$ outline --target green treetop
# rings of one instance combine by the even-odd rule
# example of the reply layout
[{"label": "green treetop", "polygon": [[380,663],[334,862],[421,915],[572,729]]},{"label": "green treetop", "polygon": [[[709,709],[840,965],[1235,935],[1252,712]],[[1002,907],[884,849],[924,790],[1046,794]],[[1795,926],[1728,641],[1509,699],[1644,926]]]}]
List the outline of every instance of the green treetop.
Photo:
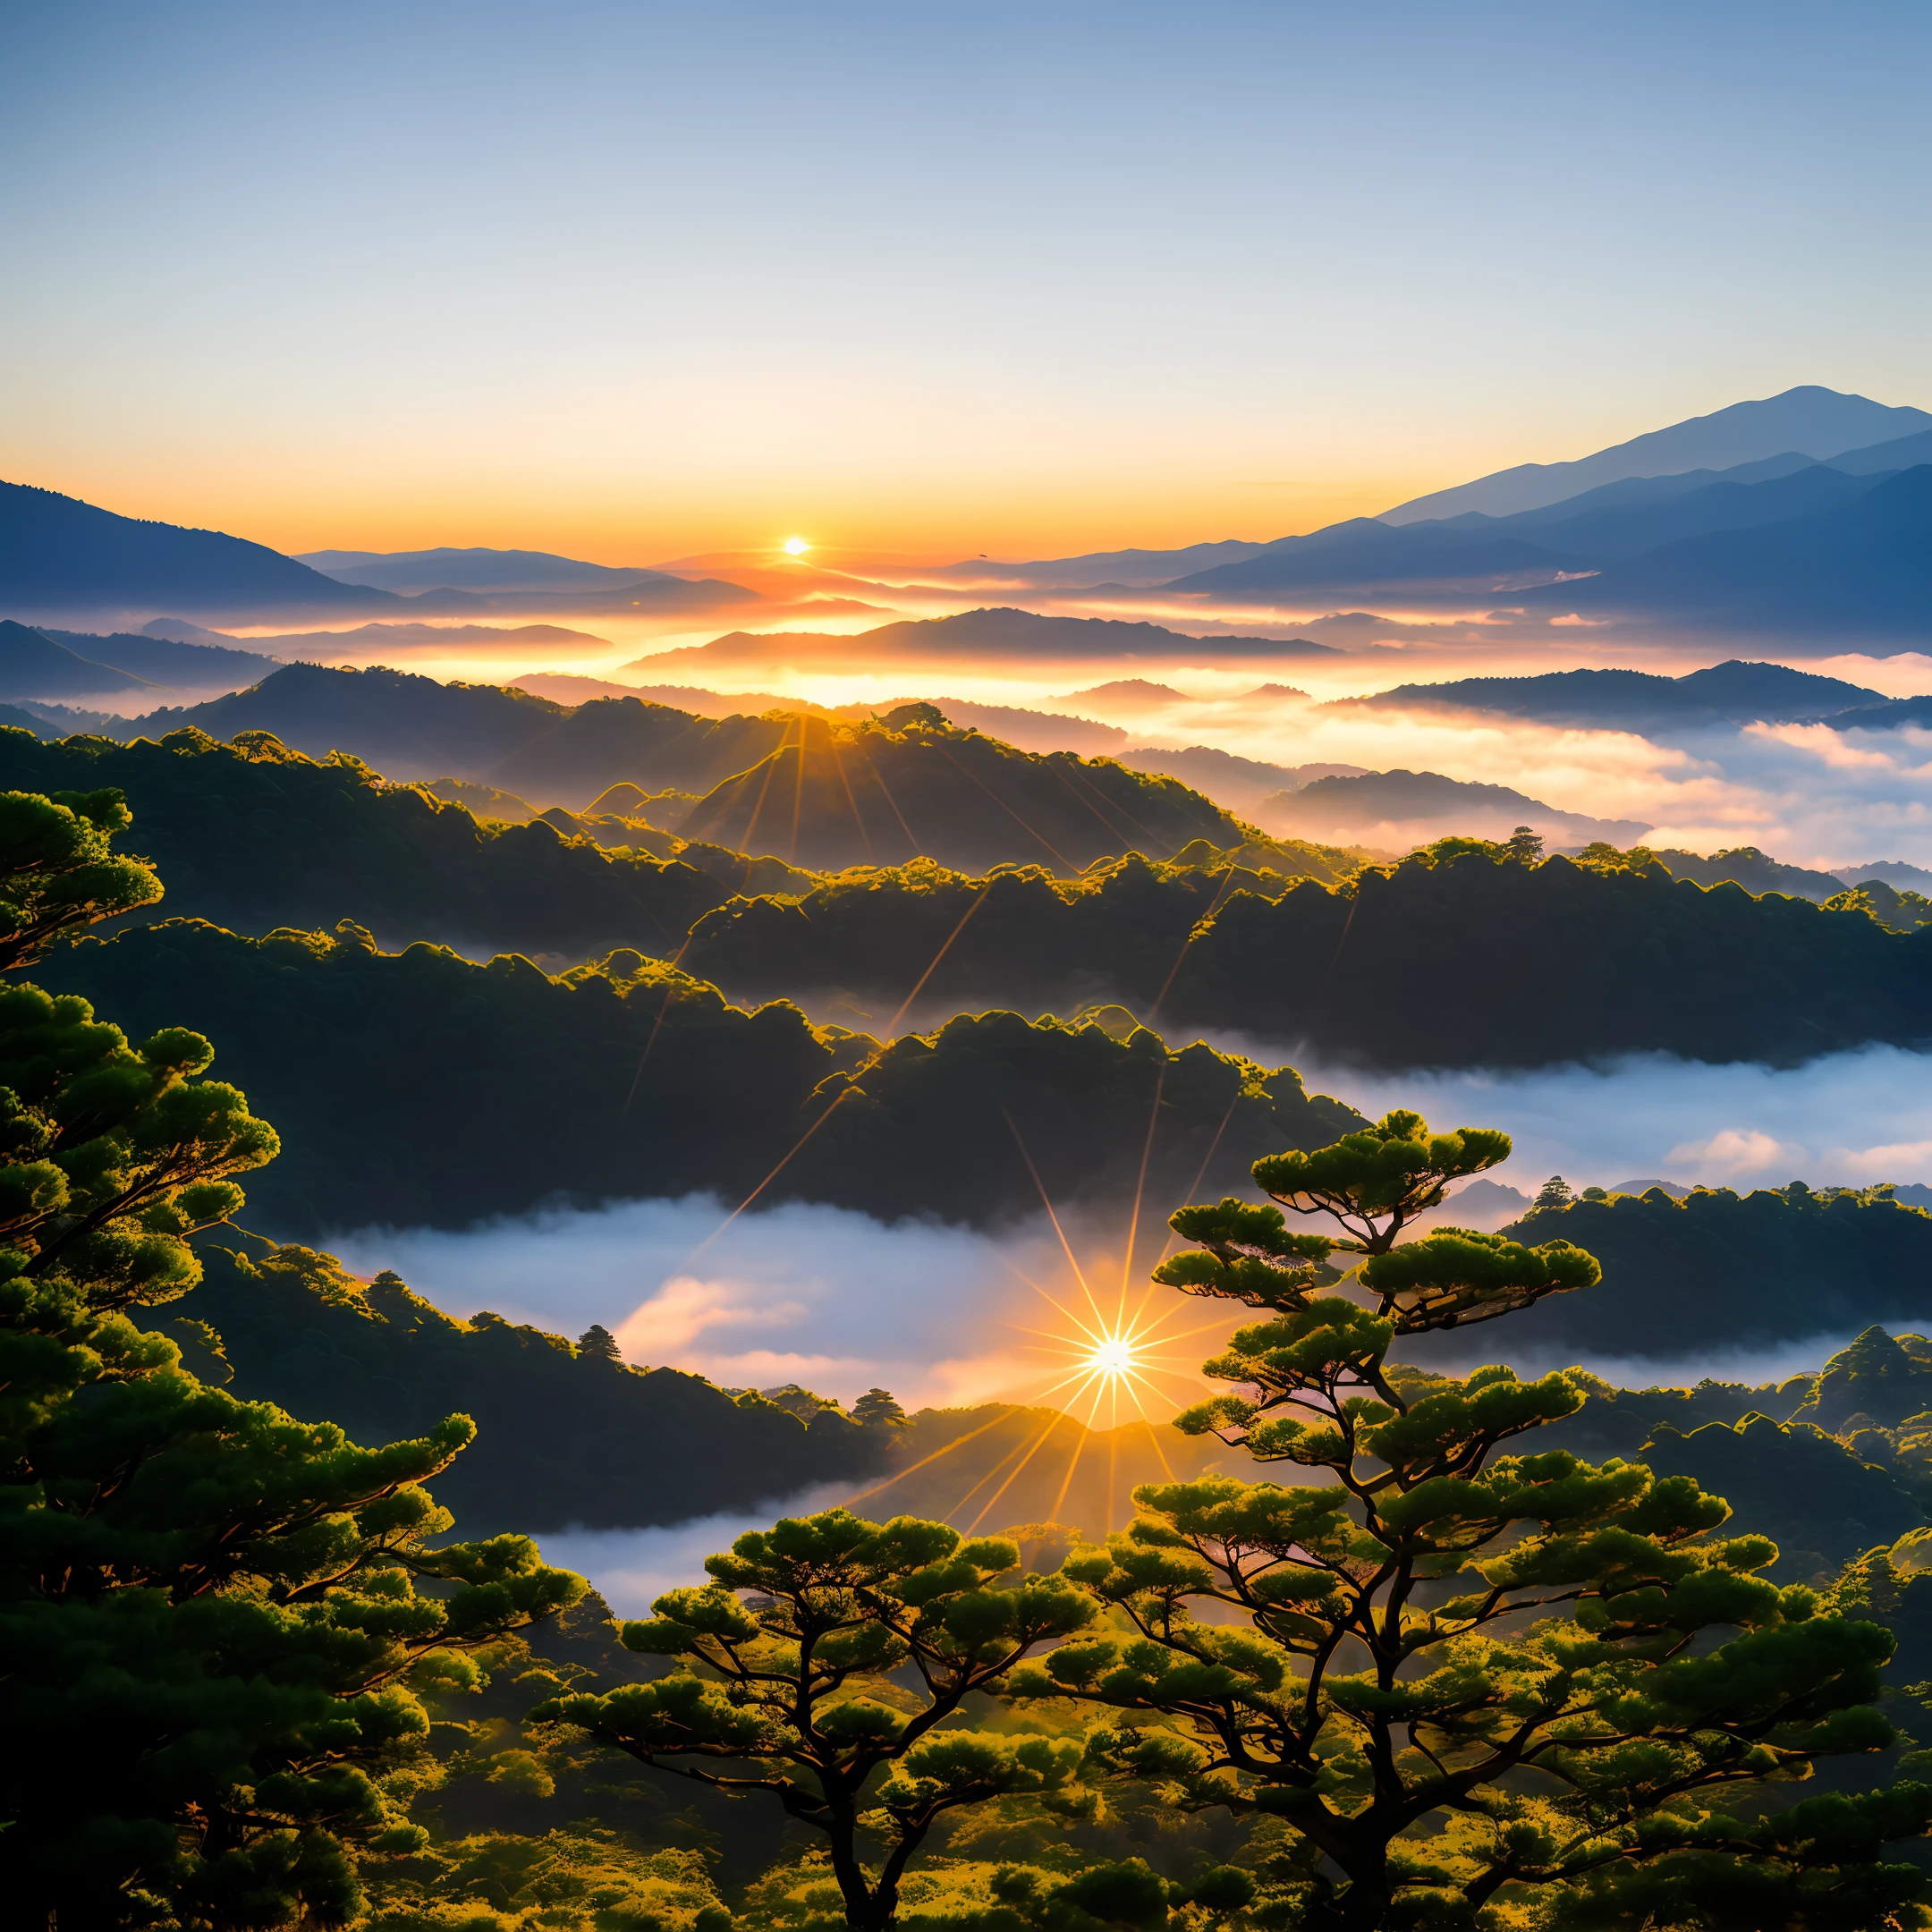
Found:
[{"label": "green treetop", "polygon": [[131,816],[118,788],[85,792],[62,792],[50,798],[22,792],[0,792],[0,970],[30,964],[65,933],[156,902],[163,896],[161,883],[146,862],[112,852],[109,840],[130,825]]},{"label": "green treetop", "polygon": [[[1138,1488],[1139,1520],[1063,1570],[1115,1608],[1133,1634],[1080,1640],[1015,1674],[1016,1690],[1092,1700],[1122,1714],[1094,1749],[1117,1770],[1155,1779],[1176,1804],[1277,1816],[1302,1836],[1305,1877],[1284,1926],[1369,1928],[1866,1928],[1924,1924],[1916,1868],[1881,1863],[1881,1847],[1932,1820],[1932,1790],[1910,1784],[1857,1798],[1826,1794],[1769,1815],[1748,1787],[1802,1780],[1820,1756],[1884,1748],[1894,1730],[1870,1705],[1893,1639],[1876,1625],[1820,1614],[1814,1593],[1760,1577],[1777,1552],[1766,1538],[1719,1534],[1729,1507],[1684,1477],[1657,1480],[1644,1466],[1527,1450],[1518,1439],[1581,1406],[1582,1388],[1564,1372],[1526,1382],[1502,1366],[1449,1379],[1389,1363],[1398,1337],[1487,1321],[1597,1282],[1597,1263],[1580,1250],[1447,1229],[1394,1248],[1393,1231],[1451,1179],[1507,1156],[1500,1133],[1433,1135],[1414,1114],[1399,1114],[1323,1151],[1258,1163],[1256,1180],[1292,1209],[1317,1200],[1346,1231],[1343,1242],[1288,1233],[1278,1209],[1233,1201],[1182,1209],[1172,1224],[1199,1245],[1156,1270],[1165,1284],[1266,1309],[1206,1370],[1249,1392],[1216,1398],[1179,1419],[1310,1478],[1283,1484],[1218,1477]],[[1325,1260],[1336,1247],[1365,1257],[1340,1292]]]},{"label": "green treetop", "polygon": [[[768,1793],[789,1815],[824,1834],[848,1924],[879,1928],[893,1923],[906,1865],[942,1814],[1007,1793],[1029,1792],[1075,1813],[1091,1808],[1091,1796],[1074,1782],[1082,1754],[1078,1740],[997,1734],[946,1726],[970,1694],[994,1686],[1032,1647],[1082,1630],[1097,1614],[1090,1599],[1059,1577],[1013,1576],[1020,1554],[1005,1538],[963,1539],[950,1527],[904,1516],[877,1526],[837,1509],[740,1537],[730,1552],[708,1557],[708,1586],[674,1590],[657,1601],[652,1619],[625,1624],[622,1640],[630,1650],[682,1660],[671,1674],[602,1695],[569,1695],[538,1707],[532,1717],[572,1724],[648,1765],[730,1792]],[[872,1868],[862,1855],[867,1838],[884,1846],[883,1863]]]},{"label": "green treetop", "polygon": [[[63,1928],[341,1925],[360,1904],[344,1840],[402,1850],[421,1835],[400,1816],[428,1724],[417,1689],[474,1681],[463,1652],[575,1598],[581,1580],[543,1567],[527,1538],[429,1546],[452,1523],[417,1484],[445,1465],[473,1431],[453,1416],[419,1440],[362,1449],[331,1424],[299,1424],[268,1403],[240,1402],[183,1371],[175,1343],[132,1318],[191,1290],[201,1267],[189,1240],[243,1205],[235,1178],[274,1157],[277,1139],[233,1088],[203,1079],[213,1050],[199,1034],[165,1028],[137,1046],[80,1000],[17,984],[0,991],[0,1892],[10,1925]],[[98,885],[115,867],[64,805],[0,801],[0,872],[16,883],[0,914],[0,958],[21,959],[62,922],[49,907],[120,910],[126,901]],[[53,829],[97,869],[46,866]]]},{"label": "green treetop", "polygon": [[852,1418],[863,1426],[897,1428],[906,1426],[908,1419],[902,1407],[888,1391],[876,1386],[869,1389],[854,1402],[852,1411]]}]

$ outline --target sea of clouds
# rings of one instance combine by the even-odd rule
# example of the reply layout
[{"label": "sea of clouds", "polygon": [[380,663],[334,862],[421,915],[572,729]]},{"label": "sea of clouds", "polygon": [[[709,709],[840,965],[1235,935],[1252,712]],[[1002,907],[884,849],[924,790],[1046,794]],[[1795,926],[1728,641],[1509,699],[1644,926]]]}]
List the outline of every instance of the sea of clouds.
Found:
[{"label": "sea of clouds", "polygon": [[[848,1209],[795,1203],[729,1218],[729,1205],[701,1196],[534,1213],[462,1230],[361,1229],[329,1241],[358,1274],[391,1268],[446,1311],[466,1317],[482,1309],[573,1336],[595,1321],[616,1334],[629,1360],[691,1370],[731,1387],[799,1382],[849,1402],[872,1385],[889,1387],[909,1406],[1041,1397],[1064,1372],[1075,1321],[1113,1315],[1123,1287],[1137,1302],[1142,1276],[1123,1282],[1120,1231],[1076,1213],[1065,1218],[1072,1258],[1043,1219],[999,1234],[911,1220],[891,1224]],[[1530,1192],[1555,1172],[1578,1188],[1651,1178],[1736,1187],[1932,1181],[1932,1071],[1926,1055],[1873,1046],[1780,1072],[1752,1064],[1707,1065],[1650,1055],[1587,1067],[1373,1075],[1301,1062],[1311,1089],[1335,1093],[1374,1118],[1394,1106],[1414,1106],[1437,1125],[1496,1125],[1513,1133],[1515,1154],[1494,1176]],[[1177,1406],[1207,1340],[1178,1340],[1202,1308],[1157,1296],[1191,1319],[1172,1319]],[[1272,1065],[1287,1056],[1250,1038],[1221,1039]],[[1724,1366],[1703,1360],[1683,1365],[1703,1374]]]}]

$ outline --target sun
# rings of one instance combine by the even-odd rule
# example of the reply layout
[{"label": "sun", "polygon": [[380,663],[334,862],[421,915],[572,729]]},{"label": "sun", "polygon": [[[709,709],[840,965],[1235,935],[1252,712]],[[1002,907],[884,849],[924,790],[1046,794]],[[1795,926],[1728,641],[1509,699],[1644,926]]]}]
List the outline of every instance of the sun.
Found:
[{"label": "sun", "polygon": [[1096,1375],[1106,1377],[1133,1375],[1140,1363],[1135,1340],[1131,1334],[1116,1333],[1100,1336],[1088,1352],[1084,1366]]},{"label": "sun", "polygon": [[804,538],[794,536],[787,539],[782,547],[786,554],[793,557],[801,556],[812,547]]}]

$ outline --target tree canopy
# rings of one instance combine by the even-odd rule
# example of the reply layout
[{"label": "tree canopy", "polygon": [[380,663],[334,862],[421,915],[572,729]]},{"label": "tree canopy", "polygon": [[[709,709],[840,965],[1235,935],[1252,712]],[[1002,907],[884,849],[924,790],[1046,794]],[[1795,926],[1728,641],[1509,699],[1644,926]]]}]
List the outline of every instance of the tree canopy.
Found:
[{"label": "tree canopy", "polygon": [[[1831,1614],[1811,1589],[1764,1578],[1778,1552],[1767,1537],[1723,1533],[1729,1507],[1690,1479],[1614,1457],[1598,1466],[1518,1440],[1581,1409],[1587,1390],[1562,1371],[1526,1382],[1506,1367],[1416,1380],[1388,1355],[1397,1339],[1504,1317],[1596,1284],[1597,1262],[1579,1247],[1444,1229],[1395,1246],[1398,1224],[1433,1188],[1507,1156],[1506,1136],[1431,1133],[1416,1114],[1398,1114],[1324,1150],[1257,1164],[1255,1180],[1281,1207],[1187,1207],[1173,1224],[1195,1246],[1159,1267],[1157,1282],[1264,1310],[1206,1370],[1249,1393],[1214,1397],[1182,1419],[1315,1479],[1282,1484],[1222,1478],[1141,1487],[1134,1525],[1064,1566],[1127,1624],[1063,1646],[1013,1680],[1034,1696],[1071,1696],[1118,1715],[1093,1749],[1120,1774],[1154,1780],[1174,1803],[1278,1816],[1305,1842],[1301,1922],[1364,1928],[1492,1924],[1735,1927],[1917,1924],[1923,1874],[1883,1854],[1932,1823],[1932,1788],[1909,1782],[1856,1795],[1831,1792],[1778,1809],[1774,1795],[1835,1754],[1878,1751],[1897,1734],[1874,1704],[1894,1640],[1882,1626]],[[1342,1238],[1290,1232],[1281,1208],[1325,1211]],[[1363,1257],[1339,1285],[1327,1261],[1337,1251]]]},{"label": "tree canopy", "polygon": [[[268,1403],[242,1402],[182,1370],[176,1343],[130,1318],[190,1291],[200,1273],[190,1237],[228,1220],[243,1204],[237,1179],[274,1157],[278,1140],[233,1087],[205,1079],[213,1048],[196,1032],[164,1026],[135,1045],[80,998],[17,983],[0,990],[0,1511],[8,1528],[0,1564],[0,1716],[8,1747],[0,1756],[0,1882],[21,1924],[275,1924],[307,1911],[318,1924],[341,1923],[360,1899],[344,1842],[412,1843],[392,1784],[428,1731],[418,1687],[474,1678],[462,1653],[574,1599],[582,1580],[543,1565],[527,1537],[443,1543],[452,1521],[419,1487],[470,1439],[468,1418],[452,1416],[418,1439],[360,1449],[330,1423],[299,1424]],[[110,797],[87,820],[64,806],[0,813],[0,871],[31,880],[38,860],[85,849],[89,866],[144,891],[151,875],[116,873],[101,843],[127,817]],[[39,902],[112,911],[113,894],[59,876]],[[34,893],[17,890],[0,952],[31,953]]]},{"label": "tree canopy", "polygon": [[[1059,1577],[1019,1576],[1019,1549],[1003,1538],[966,1538],[946,1525],[902,1516],[878,1526],[838,1509],[748,1533],[705,1563],[712,1582],[657,1598],[653,1617],[623,1626],[626,1648],[682,1660],[672,1674],[607,1693],[563,1696],[532,1714],[572,1725],[658,1769],[729,1791],[763,1793],[824,1837],[849,1925],[871,1928],[893,1924],[904,1868],[943,1814],[1010,1792],[1030,1792],[1076,1814],[1093,1801],[1078,1780],[1082,1755],[1079,1741],[970,1730],[947,1724],[974,1692],[995,1685],[1035,1644],[1072,1635],[1094,1619],[1093,1602]],[[876,1871],[862,1857],[866,1834],[886,1848]]]}]

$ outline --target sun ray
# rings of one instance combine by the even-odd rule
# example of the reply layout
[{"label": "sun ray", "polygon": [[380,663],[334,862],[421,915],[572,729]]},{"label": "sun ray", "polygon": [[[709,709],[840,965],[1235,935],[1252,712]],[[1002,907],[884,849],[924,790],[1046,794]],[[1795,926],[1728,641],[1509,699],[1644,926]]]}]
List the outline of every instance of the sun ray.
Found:
[{"label": "sun ray", "polygon": [[1096,1300],[1047,1194],[1040,1176],[1011,1115],[1002,1106],[1000,1111],[1013,1136],[1073,1274],[1092,1309],[1096,1319],[1105,1326],[1106,1318]]},{"label": "sun ray", "polygon": [[968,907],[966,911],[941,945],[929,964],[909,993],[884,1032],[888,1044],[895,1035],[900,1022],[965,926],[984,902],[992,887],[990,880]]},{"label": "sun ray", "polygon": [[845,1507],[868,1499],[891,1487],[906,1477],[939,1460],[996,1426],[1004,1417],[1000,1414],[925,1456],[906,1468],[897,1471],[881,1482],[846,1499]]},{"label": "sun ray", "polygon": [[1123,1315],[1128,1290],[1128,1278],[1131,1271],[1148,1171],[1157,1127],[1166,1068],[1164,1063],[1157,1076],[1130,1218],[1125,1250],[1123,1254],[1120,1291],[1120,1309]]},{"label": "sun ray", "polygon": [[979,1525],[1033,1458],[1034,1454],[1050,1440],[1054,1432],[1054,1426],[1049,1423],[997,1490],[987,1500],[967,1530],[969,1537],[976,1532]]}]

